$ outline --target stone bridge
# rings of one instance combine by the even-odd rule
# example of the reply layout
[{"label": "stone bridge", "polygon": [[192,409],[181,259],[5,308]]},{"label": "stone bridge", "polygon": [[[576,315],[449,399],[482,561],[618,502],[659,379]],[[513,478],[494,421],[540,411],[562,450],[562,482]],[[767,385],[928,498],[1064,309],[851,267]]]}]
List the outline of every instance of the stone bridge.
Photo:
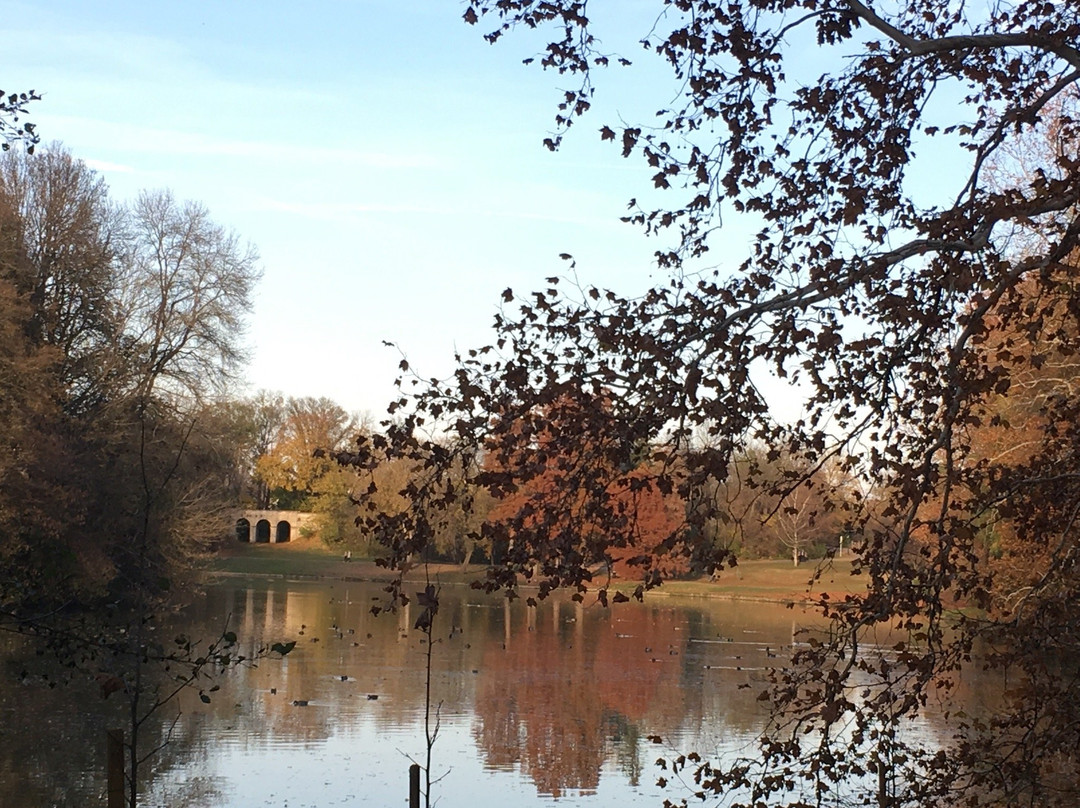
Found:
[{"label": "stone bridge", "polygon": [[288,542],[293,539],[297,531],[307,528],[315,529],[319,518],[318,514],[306,512],[277,510],[249,510],[235,510],[234,515],[235,532],[237,539],[242,542],[271,543],[279,543]]}]

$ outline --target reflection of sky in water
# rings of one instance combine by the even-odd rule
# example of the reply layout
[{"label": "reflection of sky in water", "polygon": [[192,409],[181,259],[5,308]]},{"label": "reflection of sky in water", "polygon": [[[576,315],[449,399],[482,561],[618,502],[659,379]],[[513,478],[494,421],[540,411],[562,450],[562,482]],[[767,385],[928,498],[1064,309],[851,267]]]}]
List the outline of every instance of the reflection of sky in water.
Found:
[{"label": "reflection of sky in water", "polygon": [[[377,729],[371,721],[361,720],[341,732],[318,742],[295,743],[279,738],[259,747],[228,736],[215,738],[209,759],[169,776],[169,783],[148,800],[152,804],[191,779],[214,781],[222,797],[221,804],[236,808],[271,806],[278,808],[318,808],[336,805],[399,805],[407,803],[409,758],[406,753],[414,749],[422,753],[417,741],[421,728]],[[484,767],[477,756],[468,720],[459,719],[442,724],[434,753],[433,773],[442,779],[432,787],[440,806],[451,806],[547,804],[552,800],[538,794],[533,784],[513,770],[495,771]],[[665,794],[654,783],[653,771],[641,788],[629,788],[611,760],[600,776],[600,785],[593,795],[567,795],[556,800],[563,805],[584,804],[661,805]]]},{"label": "reflection of sky in water", "polygon": [[[791,642],[792,612],[777,609],[778,619],[743,634],[731,622],[743,619],[736,604],[727,605],[724,638],[707,611],[691,614],[667,602],[653,608],[628,605],[612,611],[549,601],[533,612],[518,603],[507,609],[501,600],[466,604],[467,590],[447,589],[439,619],[433,681],[436,700],[442,700],[440,731],[434,747],[433,793],[442,805],[506,804],[655,805],[687,794],[658,788],[656,758],[687,750],[748,752],[762,711],[752,692],[735,688],[758,677],[766,658],[765,646]],[[213,592],[203,615],[232,611],[242,634],[298,638],[297,650],[283,663],[265,661],[257,669],[230,673],[209,709],[192,700],[183,734],[200,737],[188,754],[189,763],[162,778],[152,800],[168,805],[188,779],[214,783],[223,803],[240,808],[348,804],[394,805],[406,802],[409,762],[423,762],[423,647],[407,616],[369,616],[370,590],[353,585],[348,592],[301,585],[286,592],[278,588]],[[654,733],[665,738],[662,746],[647,740]]]}]

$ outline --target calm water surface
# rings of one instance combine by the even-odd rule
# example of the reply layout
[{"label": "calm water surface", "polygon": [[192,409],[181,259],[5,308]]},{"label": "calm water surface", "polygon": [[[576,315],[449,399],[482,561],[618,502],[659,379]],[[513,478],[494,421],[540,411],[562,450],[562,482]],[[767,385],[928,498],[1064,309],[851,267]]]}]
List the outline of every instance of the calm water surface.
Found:
[{"label": "calm water surface", "polygon": [[[764,713],[757,699],[768,667],[781,662],[798,630],[814,624],[813,617],[774,604],[657,598],[606,609],[553,598],[535,609],[458,587],[445,587],[435,629],[433,691],[440,726],[431,770],[439,780],[432,790],[442,807],[485,805],[654,806],[689,795],[676,784],[658,789],[656,758],[690,750],[712,755],[751,754]],[[293,654],[220,674],[210,705],[191,692],[161,711],[149,733],[154,744],[168,737],[169,743],[153,760],[143,806],[319,807],[342,805],[406,806],[409,764],[424,756],[424,639],[412,627],[417,611],[372,616],[369,608],[382,592],[378,584],[274,582],[227,579],[209,586],[183,616],[183,628],[192,638],[212,639],[227,619],[249,650],[269,641],[297,640]],[[0,696],[5,741],[0,756],[0,805],[21,808],[55,805],[104,805],[104,732],[123,723],[121,698],[102,699],[95,683],[77,679],[55,690],[8,683]],[[22,663],[17,653],[6,665],[9,680]]]}]

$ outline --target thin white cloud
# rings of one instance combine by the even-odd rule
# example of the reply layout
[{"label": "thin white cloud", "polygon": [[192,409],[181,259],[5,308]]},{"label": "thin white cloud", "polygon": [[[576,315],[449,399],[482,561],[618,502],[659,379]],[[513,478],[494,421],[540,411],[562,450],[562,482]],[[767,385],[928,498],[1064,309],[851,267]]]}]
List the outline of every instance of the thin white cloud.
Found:
[{"label": "thin white cloud", "polygon": [[614,224],[610,217],[589,217],[531,212],[510,207],[495,209],[476,209],[466,205],[446,206],[434,206],[375,203],[308,203],[287,201],[265,197],[258,197],[254,204],[255,209],[297,215],[319,220],[340,221],[366,214],[380,214],[449,217],[464,217],[478,219],[501,219],[550,222],[606,227]]},{"label": "thin white cloud", "polygon": [[433,155],[411,151],[398,153],[387,151],[339,148],[217,137],[201,133],[142,126],[83,117],[53,116],[49,120],[57,129],[79,133],[81,140],[96,142],[113,150],[158,155],[245,158],[253,160],[277,162],[287,160],[293,164],[312,163],[384,169],[431,169],[439,164]]},{"label": "thin white cloud", "polygon": [[131,166],[90,158],[82,158],[82,162],[88,167],[99,172],[128,173],[134,173],[135,169]]},{"label": "thin white cloud", "polygon": [[465,213],[461,208],[411,205],[348,203],[307,203],[286,201],[259,196],[254,205],[257,209],[275,212],[294,214],[316,219],[340,219],[367,213],[380,213],[441,216]]}]

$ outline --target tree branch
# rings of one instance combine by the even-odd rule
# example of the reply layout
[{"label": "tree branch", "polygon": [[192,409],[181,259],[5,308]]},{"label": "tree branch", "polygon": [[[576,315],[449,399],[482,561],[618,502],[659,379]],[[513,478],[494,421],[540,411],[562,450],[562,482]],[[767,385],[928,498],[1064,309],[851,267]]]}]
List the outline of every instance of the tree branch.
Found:
[{"label": "tree branch", "polygon": [[1012,47],[1024,47],[1052,53],[1080,70],[1080,50],[1073,47],[1056,42],[1052,38],[1029,33],[1002,33],[949,36],[938,39],[918,39],[905,33],[879,16],[859,0],[843,0],[852,13],[906,49],[911,56],[921,56],[960,50],[989,49]]}]

